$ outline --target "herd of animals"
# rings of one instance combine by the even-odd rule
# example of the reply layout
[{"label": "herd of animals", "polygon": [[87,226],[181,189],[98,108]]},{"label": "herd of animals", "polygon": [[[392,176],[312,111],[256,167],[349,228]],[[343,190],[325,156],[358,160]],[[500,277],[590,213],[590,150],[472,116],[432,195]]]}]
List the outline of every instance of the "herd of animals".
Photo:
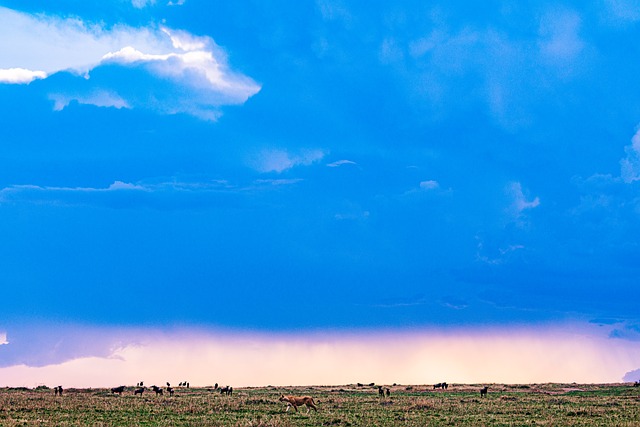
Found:
[{"label": "herd of animals", "polygon": [[[312,396],[289,396],[281,395],[279,401],[287,403],[286,413],[292,406],[297,413],[299,406],[306,406],[308,414],[311,408],[318,411]],[[170,396],[173,396],[174,390],[169,382],[166,382],[166,389],[153,385],[149,387],[156,395],[163,395],[165,389]],[[228,386],[220,387],[217,382],[214,386],[214,391],[230,396],[233,394],[233,387]],[[380,398],[390,397],[390,388],[378,385],[378,393]],[[134,389],[134,395],[142,395],[146,389],[143,381],[137,383]],[[127,386],[111,387],[111,393],[120,395],[127,390]],[[447,390],[449,386],[446,382],[433,384],[433,390],[438,389]],[[56,396],[63,394],[63,386],[56,386],[53,389]],[[488,386],[484,386],[479,391],[481,397],[486,397],[488,393]],[[189,382],[184,381],[179,383],[178,387],[189,388]],[[635,381],[633,387],[640,387],[640,381]],[[359,388],[364,384],[358,383]],[[374,386],[373,382],[368,386]]]},{"label": "herd of animals", "polygon": [[[308,414],[311,408],[318,411],[312,396],[289,396],[281,395],[279,401],[287,403],[286,413],[292,407],[297,411],[298,406],[306,406]],[[150,386],[149,389],[157,395],[164,395],[165,390],[169,396],[173,396],[175,390],[168,381],[165,389],[155,385]],[[214,391],[230,396],[233,394],[233,387],[230,386],[220,387],[217,382],[214,386]],[[142,395],[147,388],[142,380],[134,386],[133,395]],[[377,387],[380,398],[390,397],[390,388],[379,385]],[[122,385],[110,389],[112,394],[122,395],[127,390],[127,386]],[[449,385],[445,382],[433,384],[433,390],[438,389],[447,390]],[[63,394],[63,386],[56,386],[53,389],[56,396]],[[486,386],[479,390],[481,397],[486,397],[489,388]],[[178,387],[190,388],[189,382],[185,381],[179,383]],[[357,383],[360,388],[364,384]],[[637,381],[634,386],[640,385]],[[373,382],[368,386],[374,386]]]},{"label": "herd of animals", "polygon": [[[172,397],[175,391],[169,382],[166,382],[166,388],[164,389],[155,385],[148,387],[157,395],[164,395],[165,390]],[[216,383],[213,390],[229,396],[233,394],[233,388],[229,386],[221,387]],[[137,383],[133,391],[134,395],[142,395],[147,388],[144,386],[144,382],[142,381]],[[111,388],[111,393],[120,395],[126,391],[127,387],[122,385],[117,387]],[[178,387],[190,388],[189,382],[185,381],[179,383]],[[62,387],[59,386],[54,389],[60,388],[60,394],[62,394]],[[58,393],[56,390],[56,396]]]},{"label": "herd of animals", "polygon": [[[312,396],[285,396],[284,394],[280,396],[280,402],[287,402],[287,413],[291,407],[297,412],[299,406],[306,406],[308,414],[312,408],[316,413],[318,410]],[[174,390],[170,383],[167,381],[167,387],[164,389],[155,385],[148,387],[157,395],[164,395],[165,389],[169,396],[173,396]],[[227,386],[219,387],[217,382],[212,390],[228,396],[233,395],[233,387]],[[391,390],[387,387],[378,385],[378,394],[382,400],[391,396]],[[142,395],[146,389],[143,380],[135,385],[133,392],[134,395]],[[127,386],[112,387],[111,393],[121,395],[127,390]],[[433,389],[448,390],[450,385],[445,382],[441,382],[433,385]],[[52,388],[56,396],[62,396],[63,389],[61,385]],[[486,397],[489,390],[489,386],[485,386],[480,389],[480,397]],[[183,381],[178,384],[178,387],[189,388],[189,381]],[[633,382],[633,387],[640,387],[640,381]],[[358,387],[362,387],[365,385],[358,382]],[[376,384],[372,383],[368,385],[372,387]]]}]

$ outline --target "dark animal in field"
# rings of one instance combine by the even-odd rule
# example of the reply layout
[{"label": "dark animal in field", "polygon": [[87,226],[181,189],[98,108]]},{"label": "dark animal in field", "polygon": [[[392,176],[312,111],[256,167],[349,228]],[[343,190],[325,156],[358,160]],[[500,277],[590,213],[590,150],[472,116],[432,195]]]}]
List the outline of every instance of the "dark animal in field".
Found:
[{"label": "dark animal in field", "polygon": [[279,401],[287,402],[287,408],[285,412],[289,412],[288,411],[292,405],[296,411],[298,406],[306,405],[307,409],[307,413],[309,413],[312,407],[317,413],[317,408],[314,403],[313,398],[309,396],[295,397],[297,396],[289,396],[281,395]]},{"label": "dark animal in field", "polygon": [[217,390],[218,388],[218,383],[215,383],[214,388],[214,390]]},{"label": "dark animal in field", "polygon": [[369,386],[371,387],[375,386],[375,383],[370,383]]},{"label": "dark animal in field", "polygon": [[378,386],[378,389],[379,397],[383,398],[385,394],[385,391],[382,386]]},{"label": "dark animal in field", "polygon": [[172,395],[173,397],[174,391],[174,389],[170,387],[167,387],[167,391],[171,397]]},{"label": "dark animal in field", "polygon": [[481,389],[480,388],[480,393],[481,397],[486,397],[488,392],[488,386],[486,386]]},{"label": "dark animal in field", "polygon": [[156,397],[158,395],[163,395],[163,389],[154,385],[151,386],[152,390],[156,393]]},{"label": "dark animal in field", "polygon": [[62,386],[56,386],[58,387],[54,387],[54,395],[58,395],[62,396],[63,392],[63,390]]},{"label": "dark animal in field", "polygon": [[391,389],[387,388],[385,390],[386,397],[390,397],[390,390]]},{"label": "dark animal in field", "polygon": [[134,395],[140,394],[142,396],[143,393],[145,389],[144,386],[142,387],[140,387],[134,390]]},{"label": "dark animal in field", "polygon": [[448,388],[448,384],[445,382],[441,382],[443,383],[438,383],[433,385],[433,389],[443,389],[443,390]]},{"label": "dark animal in field", "polygon": [[188,381],[186,384],[186,388],[189,388],[190,386]]},{"label": "dark animal in field", "polygon": [[120,395],[124,392],[125,388],[125,386],[121,386],[112,388],[111,389],[112,394],[116,394],[116,393]]},{"label": "dark animal in field", "polygon": [[221,394],[225,394],[228,396],[232,395],[233,391],[233,388],[229,386],[224,386],[226,387],[220,388],[220,392]]},{"label": "dark animal in field", "polygon": [[168,382],[166,382],[167,387],[170,387],[170,383]]}]

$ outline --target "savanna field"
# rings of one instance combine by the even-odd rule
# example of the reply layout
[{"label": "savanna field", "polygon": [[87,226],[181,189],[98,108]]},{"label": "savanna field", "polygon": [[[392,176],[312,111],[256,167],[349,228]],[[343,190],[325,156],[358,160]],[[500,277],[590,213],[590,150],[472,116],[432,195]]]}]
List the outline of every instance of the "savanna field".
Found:
[{"label": "savanna field", "polygon": [[[61,426],[229,426],[262,427],[317,426],[571,426],[640,426],[640,388],[627,384],[586,385],[572,384],[489,385],[487,397],[480,397],[480,385],[451,384],[447,390],[435,389],[431,386],[389,385],[390,396],[379,397],[377,386],[357,385],[338,386],[237,388],[230,397],[209,388],[175,388],[174,396],[158,395],[147,389],[142,396],[134,394],[134,387],[128,387],[122,395],[112,394],[109,389],[68,389],[60,396],[55,395],[54,390],[42,386],[36,389],[14,388],[0,388],[0,426],[42,425]],[[278,400],[282,394],[313,397],[318,409],[309,413],[305,406],[286,412],[286,403]]]}]

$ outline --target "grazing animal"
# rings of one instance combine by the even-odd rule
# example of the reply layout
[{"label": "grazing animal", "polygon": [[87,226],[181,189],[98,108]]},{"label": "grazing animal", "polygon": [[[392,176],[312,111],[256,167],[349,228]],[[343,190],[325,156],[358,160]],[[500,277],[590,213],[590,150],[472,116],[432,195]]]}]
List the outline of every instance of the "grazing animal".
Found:
[{"label": "grazing animal", "polygon": [[219,389],[221,394],[225,394],[228,396],[232,395],[233,391],[233,388],[229,386],[225,386],[225,387]]},{"label": "grazing animal", "polygon": [[58,395],[62,396],[63,390],[62,386],[56,386],[58,387],[54,387],[54,393],[56,396]]},{"label": "grazing animal", "polygon": [[297,397],[295,396],[289,396],[281,395],[279,401],[287,402],[287,406],[286,413],[293,406],[297,413],[297,406],[306,405],[307,409],[307,413],[309,413],[312,407],[317,413],[317,407],[316,407],[312,397],[308,396]]},{"label": "grazing animal", "polygon": [[134,390],[134,395],[140,394],[142,396],[143,393],[145,389],[144,386],[142,387],[140,387]]},{"label": "grazing animal", "polygon": [[481,389],[480,388],[480,393],[481,397],[486,397],[488,392],[488,386],[486,386]]},{"label": "grazing animal", "polygon": [[378,386],[378,389],[379,397],[383,398],[385,394],[385,391],[382,386]]},{"label": "grazing animal", "polygon": [[387,388],[385,390],[386,397],[390,397],[390,390],[391,389]]},{"label": "grazing animal", "polygon": [[188,381],[186,384],[186,388],[189,388],[190,386]]},{"label": "grazing animal", "polygon": [[218,383],[215,383],[214,388],[214,390],[217,390],[218,388]]},{"label": "grazing animal", "polygon": [[167,391],[171,397],[172,395],[173,397],[174,391],[174,389],[170,387],[167,387]]},{"label": "grazing animal", "polygon": [[117,394],[121,395],[123,391],[124,393],[125,387],[125,386],[121,386],[112,388],[111,389],[112,394]]},{"label": "grazing animal", "polygon": [[158,395],[163,395],[163,389],[154,385],[151,386],[152,390],[156,393],[156,397]]}]

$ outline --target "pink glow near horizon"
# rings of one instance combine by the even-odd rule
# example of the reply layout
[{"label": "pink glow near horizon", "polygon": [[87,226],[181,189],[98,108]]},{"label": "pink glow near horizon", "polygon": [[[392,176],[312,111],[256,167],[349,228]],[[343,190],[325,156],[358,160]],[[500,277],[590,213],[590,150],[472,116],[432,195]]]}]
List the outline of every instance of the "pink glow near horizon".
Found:
[{"label": "pink glow near horizon", "polygon": [[640,367],[640,343],[610,339],[596,329],[570,329],[557,327],[553,329],[498,329],[486,331],[406,332],[329,333],[304,335],[237,333],[218,333],[199,331],[165,333],[154,331],[129,333],[135,336],[131,344],[115,349],[109,358],[80,358],[60,364],[41,367],[13,366],[0,369],[1,386],[63,385],[67,387],[111,387],[123,384],[130,385],[142,380],[149,384],[177,383],[186,379],[194,386],[204,386],[216,383],[236,386],[295,385],[324,385],[374,382],[378,384],[429,384],[442,381],[453,383],[527,383],[560,382],[595,383],[620,382],[625,373]]}]

